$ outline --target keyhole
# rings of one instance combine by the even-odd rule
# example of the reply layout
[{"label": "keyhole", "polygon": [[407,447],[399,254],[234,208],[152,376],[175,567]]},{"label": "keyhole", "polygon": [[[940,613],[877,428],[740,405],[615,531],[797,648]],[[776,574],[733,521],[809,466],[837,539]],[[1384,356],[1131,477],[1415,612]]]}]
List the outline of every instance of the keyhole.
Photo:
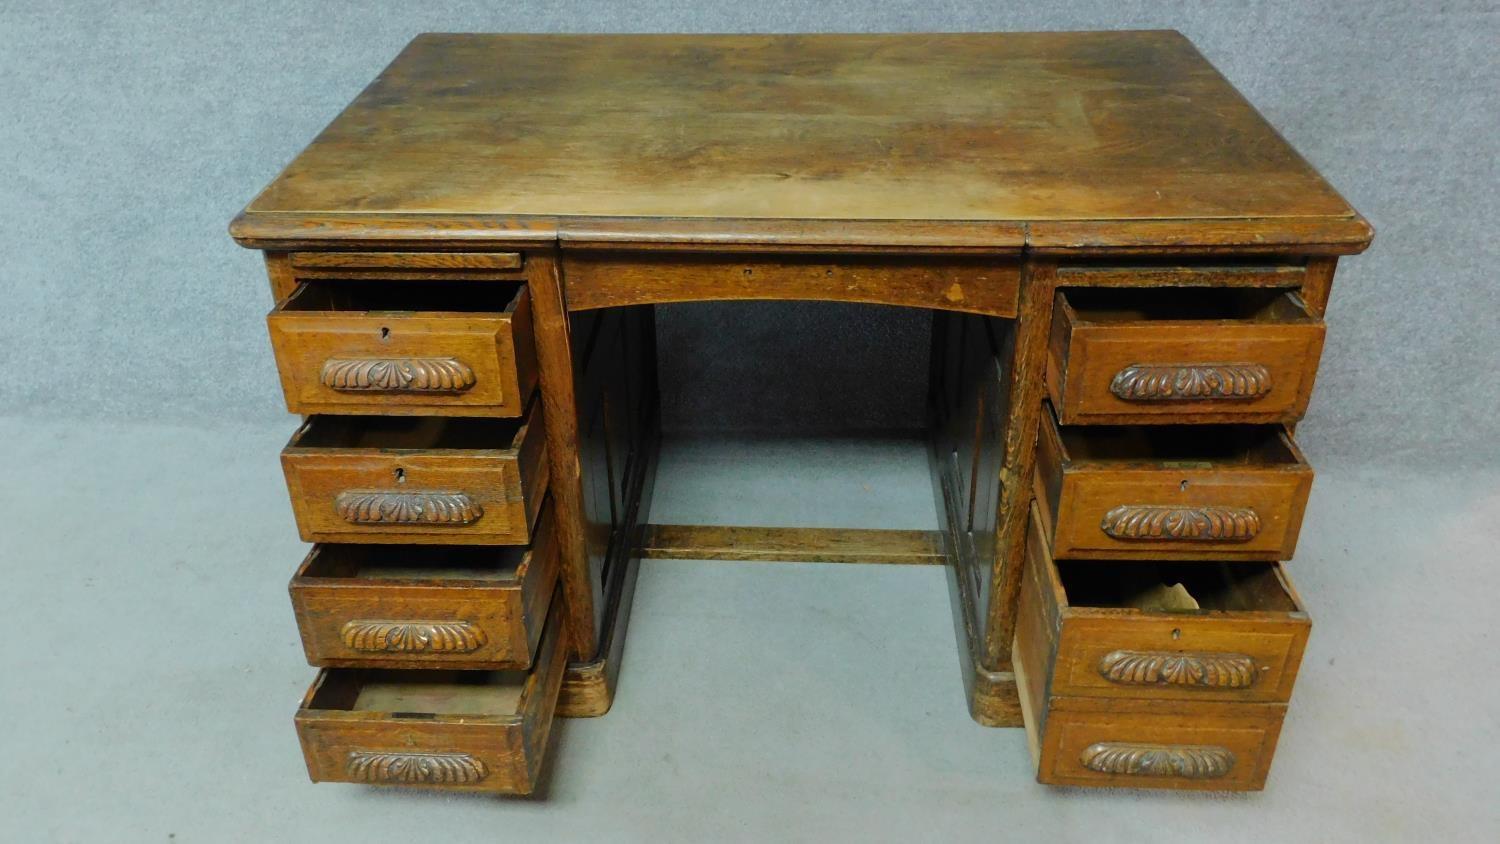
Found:
[{"label": "keyhole", "polygon": [[749,278],[753,276],[753,270],[747,267],[743,269],[743,277]]},{"label": "keyhole", "polygon": [[401,468],[396,468],[394,471],[394,476],[397,483],[404,483],[406,479],[405,471]]},{"label": "keyhole", "polygon": [[1181,633],[1181,629],[1173,629],[1171,632],[1171,637],[1174,641],[1180,639]]},{"label": "keyhole", "polygon": [[383,326],[380,329],[380,338],[382,342],[388,341],[390,334],[390,328]]},{"label": "keyhole", "polygon": [[1179,487],[1180,491],[1185,491],[1188,489],[1189,483],[1188,479],[1183,479],[1180,483]]}]

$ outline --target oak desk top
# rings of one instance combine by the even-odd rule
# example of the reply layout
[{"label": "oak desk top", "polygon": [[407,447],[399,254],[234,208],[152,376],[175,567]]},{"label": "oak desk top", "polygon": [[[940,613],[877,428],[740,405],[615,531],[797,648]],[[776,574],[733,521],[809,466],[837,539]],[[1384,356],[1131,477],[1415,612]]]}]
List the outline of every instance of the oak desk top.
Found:
[{"label": "oak desk top", "polygon": [[334,240],[442,241],[549,240],[637,244],[748,243],[1005,249],[1179,247],[1290,249],[1304,252],[1357,253],[1369,242],[1369,227],[1179,32],[876,35],[522,35],[432,34],[419,36],[237,219],[230,230],[246,246],[268,247]]}]

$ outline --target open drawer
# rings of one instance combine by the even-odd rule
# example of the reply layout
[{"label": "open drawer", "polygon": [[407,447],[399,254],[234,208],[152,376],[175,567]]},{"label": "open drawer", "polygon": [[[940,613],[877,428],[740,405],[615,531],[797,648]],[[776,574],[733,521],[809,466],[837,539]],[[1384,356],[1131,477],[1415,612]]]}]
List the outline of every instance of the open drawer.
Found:
[{"label": "open drawer", "polygon": [[300,414],[426,414],[512,417],[523,414],[537,382],[528,288],[514,282],[386,281],[318,280],[301,283],[268,317],[270,335],[289,411]]},{"label": "open drawer", "polygon": [[301,538],[312,543],[528,544],[533,538],[533,527],[547,487],[548,474],[540,401],[534,401],[525,421],[442,417],[361,417],[315,416],[303,424],[280,455]]},{"label": "open drawer", "polygon": [[1027,547],[1025,582],[1018,610],[1018,643],[1047,656],[1036,668],[1052,695],[1270,702],[1288,702],[1310,629],[1310,620],[1282,565],[1272,562],[1161,562],[1054,560],[1047,550],[1034,509]]},{"label": "open drawer", "polygon": [[546,625],[535,666],[531,671],[410,671],[355,669],[325,669],[310,688],[295,718],[311,780],[434,787],[448,790],[529,794],[537,786],[566,666],[566,644],[558,612],[552,612]]},{"label": "open drawer", "polygon": [[1310,630],[1309,617],[1279,562],[1191,562],[1165,563],[1056,561],[1048,554],[1034,507],[1012,656],[1025,722],[1042,783],[1180,788],[1253,789],[1262,787]]},{"label": "open drawer", "polygon": [[1055,301],[1047,378],[1050,395],[1063,424],[1258,422],[1292,422],[1305,414],[1322,349],[1326,326],[1309,312],[1295,294],[1283,290],[1244,288],[1076,288],[1059,290]]},{"label": "open drawer", "polygon": [[289,590],[309,664],[324,667],[355,667],[505,669],[530,668],[558,577],[558,555],[549,513],[543,511],[532,546],[316,545],[291,580]]},{"label": "open drawer", "polygon": [[1054,558],[1233,559],[1284,560],[1293,556],[1314,473],[1286,429],[1275,425],[1135,426],[1059,426],[1053,413],[1044,409],[1038,437],[1036,480],[1043,527]]}]

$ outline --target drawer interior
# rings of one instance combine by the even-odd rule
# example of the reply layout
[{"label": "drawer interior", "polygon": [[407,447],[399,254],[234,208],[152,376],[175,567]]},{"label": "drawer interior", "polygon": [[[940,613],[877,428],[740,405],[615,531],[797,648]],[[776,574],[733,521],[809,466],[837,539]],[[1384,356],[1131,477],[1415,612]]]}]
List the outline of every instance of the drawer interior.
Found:
[{"label": "drawer interior", "polygon": [[288,447],[310,449],[367,449],[385,451],[414,450],[477,450],[518,448],[526,425],[526,418],[507,419],[472,417],[365,417],[318,415],[310,418],[293,437]]},{"label": "drawer interior", "polygon": [[528,551],[524,547],[375,545],[355,545],[334,544],[320,546],[297,576],[315,581],[332,580],[462,582],[469,581],[510,582],[515,580]]},{"label": "drawer interior", "polygon": [[303,282],[278,309],[283,312],[411,312],[500,313],[514,311],[524,284],[510,282],[490,282],[313,280]]},{"label": "drawer interior", "polygon": [[1285,290],[1256,288],[1111,288],[1070,288],[1061,293],[1073,314],[1075,322],[1112,323],[1179,321],[1224,321],[1256,323],[1314,322],[1297,299]]},{"label": "drawer interior", "polygon": [[488,718],[511,718],[519,716],[524,710],[528,673],[521,671],[371,670],[331,670],[305,707],[310,710],[380,713],[395,718],[420,718],[437,715]]},{"label": "drawer interior", "polygon": [[1070,607],[1122,610],[1146,613],[1169,612],[1240,613],[1250,612],[1299,613],[1302,609],[1284,581],[1279,564],[1267,562],[1173,562],[1079,561],[1056,560],[1058,579]]},{"label": "drawer interior", "polygon": [[1094,426],[1057,426],[1064,459],[1073,464],[1090,463],[1120,466],[1127,464],[1171,464],[1178,467],[1197,468],[1196,464],[1208,464],[1212,466],[1301,467],[1305,462],[1282,428],[1276,425],[1212,425]]}]

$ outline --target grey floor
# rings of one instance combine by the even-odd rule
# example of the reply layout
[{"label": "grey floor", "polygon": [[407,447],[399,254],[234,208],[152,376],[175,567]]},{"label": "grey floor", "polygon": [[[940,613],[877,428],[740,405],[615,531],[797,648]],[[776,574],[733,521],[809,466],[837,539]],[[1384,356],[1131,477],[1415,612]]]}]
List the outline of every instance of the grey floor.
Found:
[{"label": "grey floor", "polygon": [[[300,555],[275,455],[292,425],[199,429],[0,419],[3,460],[0,607],[7,635],[0,652],[0,841],[324,841],[1081,840],[1498,840],[1500,825],[1497,643],[1492,624],[1500,582],[1500,472],[1321,471],[1292,571],[1316,624],[1268,791],[1255,795],[1186,795],[1047,789],[1032,782],[1022,732],[979,728],[965,713],[944,573],[936,568],[665,561],[643,563],[617,705],[607,718],[558,722],[546,800],[467,798],[307,783],[290,716],[313,672],[303,662],[284,586]],[[674,440],[665,456],[652,520],[925,528],[936,522],[923,453],[908,442]]]}]

